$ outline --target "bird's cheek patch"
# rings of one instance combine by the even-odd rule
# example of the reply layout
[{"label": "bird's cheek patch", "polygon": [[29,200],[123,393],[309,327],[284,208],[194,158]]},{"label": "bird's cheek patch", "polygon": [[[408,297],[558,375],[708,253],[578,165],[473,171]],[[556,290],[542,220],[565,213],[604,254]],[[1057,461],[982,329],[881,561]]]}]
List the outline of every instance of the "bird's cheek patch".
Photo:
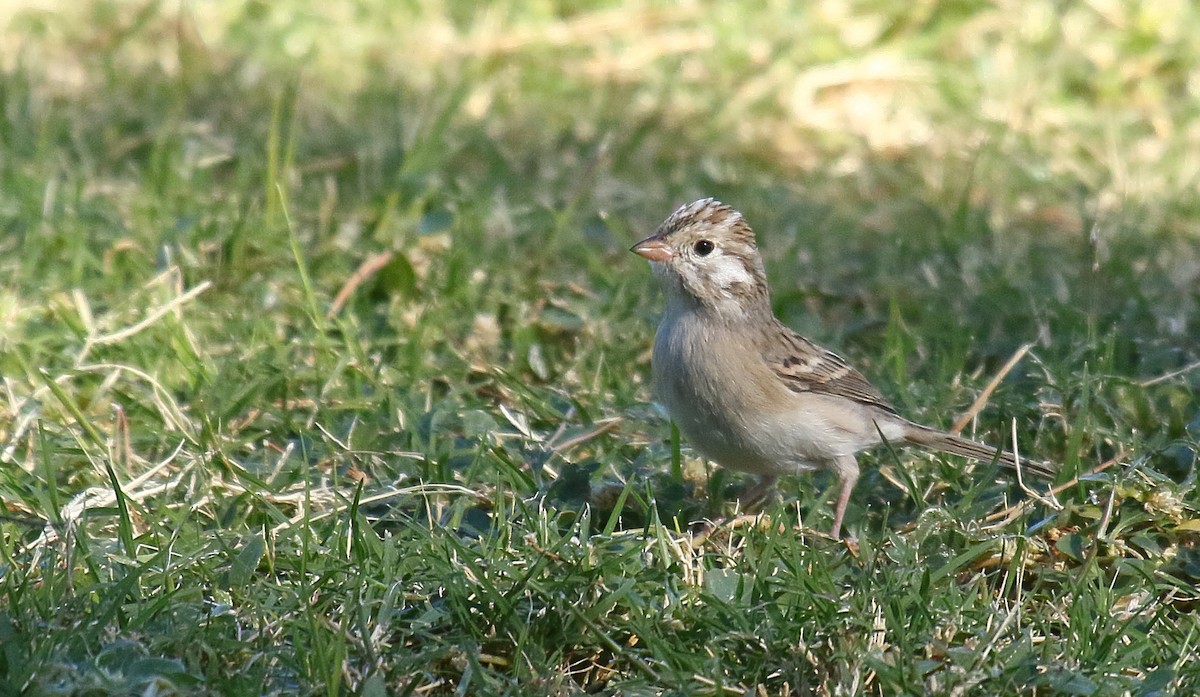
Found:
[{"label": "bird's cheek patch", "polygon": [[737,285],[751,285],[754,280],[741,261],[734,257],[724,255],[713,260],[711,270],[711,280],[718,288],[729,289]]}]

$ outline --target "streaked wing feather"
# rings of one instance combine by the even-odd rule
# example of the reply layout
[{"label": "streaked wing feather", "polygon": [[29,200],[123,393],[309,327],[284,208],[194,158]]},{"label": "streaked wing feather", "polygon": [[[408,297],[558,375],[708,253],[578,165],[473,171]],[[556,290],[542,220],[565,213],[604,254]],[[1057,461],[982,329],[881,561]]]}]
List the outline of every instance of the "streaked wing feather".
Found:
[{"label": "streaked wing feather", "polygon": [[777,328],[781,335],[781,341],[767,341],[766,345],[771,346],[777,354],[765,356],[775,373],[793,391],[799,393],[805,392],[820,393],[838,396],[879,408],[894,414],[896,410],[881,392],[866,380],[863,375],[849,365],[840,357],[779,324]]}]

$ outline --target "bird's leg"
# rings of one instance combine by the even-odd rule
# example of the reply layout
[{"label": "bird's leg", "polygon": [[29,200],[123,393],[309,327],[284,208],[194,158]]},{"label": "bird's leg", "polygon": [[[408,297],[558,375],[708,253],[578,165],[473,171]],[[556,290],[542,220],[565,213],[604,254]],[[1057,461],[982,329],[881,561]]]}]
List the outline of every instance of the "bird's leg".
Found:
[{"label": "bird's leg", "polygon": [[743,509],[748,509],[756,506],[764,502],[773,490],[778,480],[778,475],[764,474],[759,477],[757,482],[739,496],[739,501]]},{"label": "bird's leg", "polygon": [[859,476],[859,468],[854,457],[851,455],[838,458],[834,464],[834,470],[839,478],[840,489],[835,509],[834,521],[830,534],[835,539],[839,538],[844,516],[852,491]]},{"label": "bird's leg", "polygon": [[745,510],[757,510],[760,506],[770,495],[778,479],[777,475],[764,474],[759,477],[758,481],[738,497],[738,510],[743,513],[732,519],[722,515],[713,520],[707,520],[691,527],[694,541],[704,540],[715,528],[729,524],[737,524],[742,520],[755,517],[755,515],[746,515]]}]

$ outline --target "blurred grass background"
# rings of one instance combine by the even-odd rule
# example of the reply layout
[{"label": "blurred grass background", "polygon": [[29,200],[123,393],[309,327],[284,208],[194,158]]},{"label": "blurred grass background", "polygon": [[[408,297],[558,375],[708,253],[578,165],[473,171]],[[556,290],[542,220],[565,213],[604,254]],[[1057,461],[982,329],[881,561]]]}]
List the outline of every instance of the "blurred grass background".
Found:
[{"label": "blurred grass background", "polygon": [[[1200,373],[1200,118],[1200,11],[1191,2],[931,2],[691,3],[221,2],[41,2],[0,6],[0,376],[0,587],[0,689],[6,693],[703,694],[1185,694],[1197,688],[1195,586],[1200,577],[1195,479]],[[822,477],[789,481],[770,525],[727,531],[702,544],[678,532],[690,521],[722,512],[742,482],[678,452],[644,385],[658,297],[643,264],[625,251],[680,203],[710,194],[740,208],[759,232],[781,319],[853,360],[913,419],[947,426],[1018,347],[1034,346],[972,426],[977,436],[1062,462],[1064,482],[1105,462],[1119,462],[995,527],[982,524],[1021,496],[1003,477],[923,454],[877,453],[850,509],[857,551],[792,528],[826,525]]]}]

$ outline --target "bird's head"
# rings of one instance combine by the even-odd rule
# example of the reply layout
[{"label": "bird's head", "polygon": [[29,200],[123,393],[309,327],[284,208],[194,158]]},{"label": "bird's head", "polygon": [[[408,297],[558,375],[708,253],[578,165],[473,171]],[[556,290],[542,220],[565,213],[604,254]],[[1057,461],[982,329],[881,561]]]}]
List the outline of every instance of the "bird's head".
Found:
[{"label": "bird's head", "polygon": [[752,230],[738,211],[710,197],[679,207],[658,228],[654,234],[636,244],[631,251],[649,260],[671,301],[732,317],[745,316],[765,308],[769,313],[769,298],[764,268]]}]

